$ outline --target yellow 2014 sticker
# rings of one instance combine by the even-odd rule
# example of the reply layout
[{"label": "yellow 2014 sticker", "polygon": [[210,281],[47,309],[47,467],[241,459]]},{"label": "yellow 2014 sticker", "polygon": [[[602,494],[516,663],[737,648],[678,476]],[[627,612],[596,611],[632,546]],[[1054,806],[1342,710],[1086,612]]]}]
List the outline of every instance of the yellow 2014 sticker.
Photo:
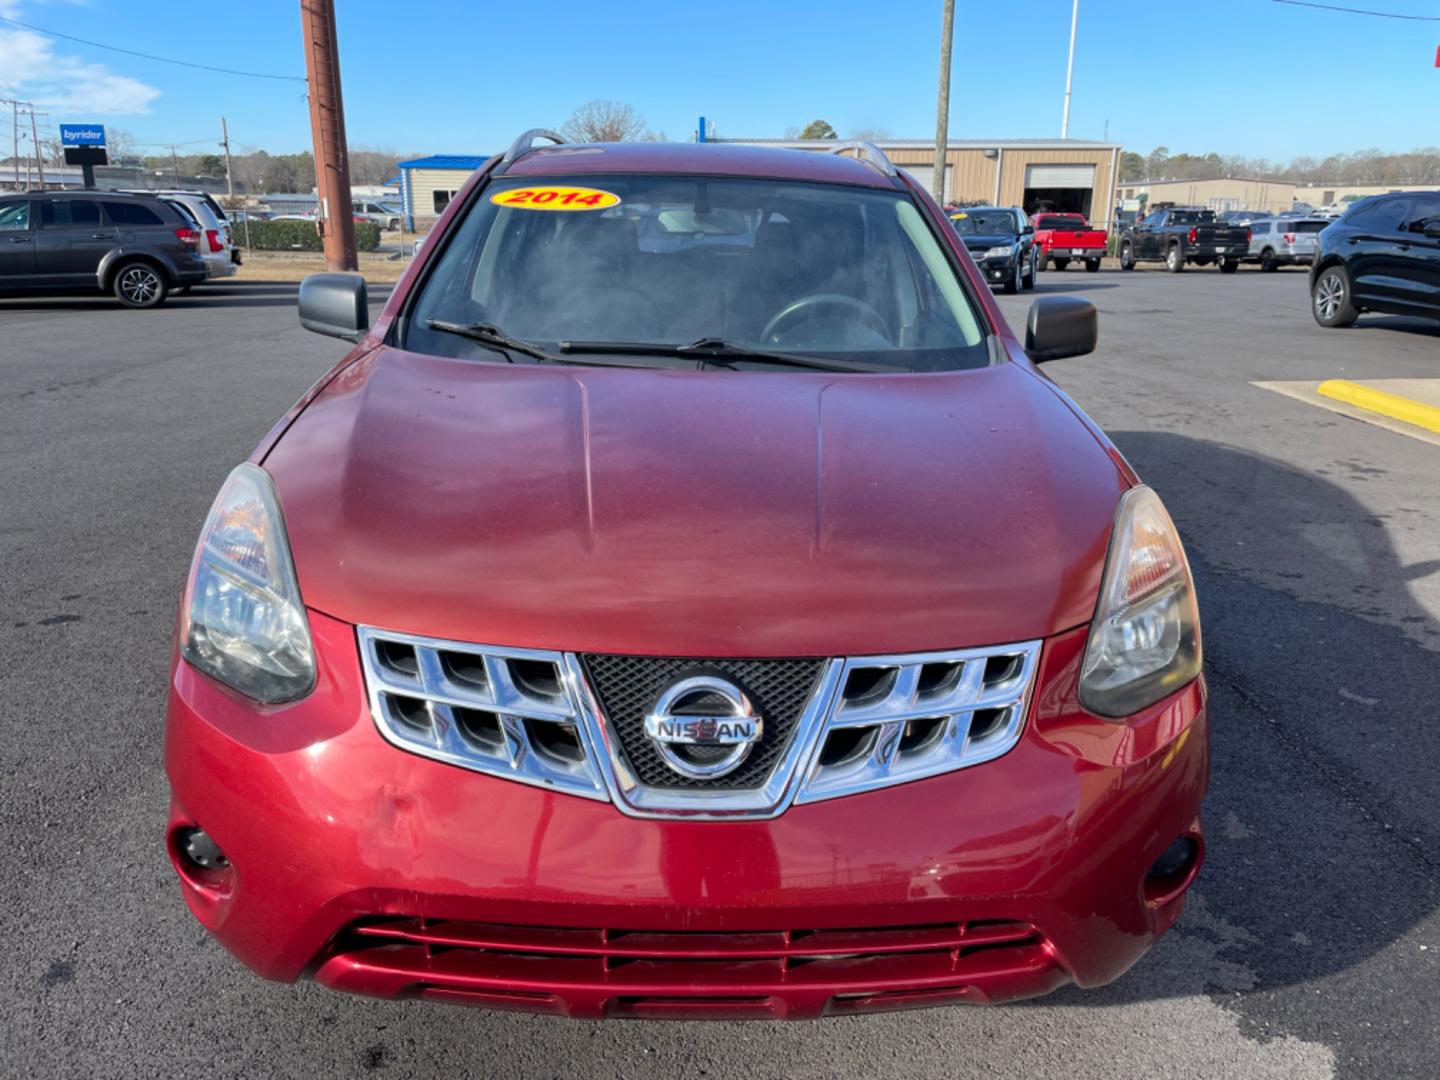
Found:
[{"label": "yellow 2014 sticker", "polygon": [[618,205],[621,201],[620,196],[607,191],[585,187],[547,185],[506,190],[492,195],[489,200],[498,206],[543,211],[585,211],[602,209]]}]

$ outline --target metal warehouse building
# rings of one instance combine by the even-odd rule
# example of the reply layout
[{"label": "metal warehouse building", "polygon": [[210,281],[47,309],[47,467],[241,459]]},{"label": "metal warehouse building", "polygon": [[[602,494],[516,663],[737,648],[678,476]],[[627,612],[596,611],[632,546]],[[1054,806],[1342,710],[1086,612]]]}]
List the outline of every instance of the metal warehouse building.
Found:
[{"label": "metal warehouse building", "polygon": [[[1021,206],[1028,212],[1043,209],[1080,212],[1102,223],[1107,221],[1116,203],[1115,181],[1121,148],[1118,144],[1073,140],[951,140],[946,151],[945,201]],[[934,140],[879,140],[875,142],[896,165],[904,169],[933,192]],[[816,150],[825,150],[836,144],[826,141],[756,140],[726,140]]]}]

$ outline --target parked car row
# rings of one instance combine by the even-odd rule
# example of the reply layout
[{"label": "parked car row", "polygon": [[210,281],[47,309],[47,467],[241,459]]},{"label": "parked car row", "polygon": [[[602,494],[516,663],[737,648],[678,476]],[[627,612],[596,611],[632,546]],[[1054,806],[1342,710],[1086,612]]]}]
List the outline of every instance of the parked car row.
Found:
[{"label": "parked car row", "polygon": [[0,294],[108,292],[127,308],[149,308],[161,305],[172,292],[186,290],[220,273],[222,255],[226,273],[233,272],[224,237],[215,229],[205,227],[188,204],[177,197],[88,191],[84,192],[47,192],[0,196]]}]

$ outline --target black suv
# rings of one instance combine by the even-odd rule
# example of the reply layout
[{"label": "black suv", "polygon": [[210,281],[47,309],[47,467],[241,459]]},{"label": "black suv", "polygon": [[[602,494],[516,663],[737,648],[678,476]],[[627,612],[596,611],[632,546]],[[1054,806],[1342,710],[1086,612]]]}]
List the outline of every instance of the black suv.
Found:
[{"label": "black suv", "polygon": [[0,295],[108,291],[127,307],[148,308],[162,304],[173,289],[186,289],[205,280],[208,271],[199,250],[201,235],[194,223],[159,198],[88,190],[84,192],[38,192],[0,197]]},{"label": "black suv", "polygon": [[1312,312],[1319,325],[1330,328],[1349,326],[1363,311],[1440,319],[1440,192],[1412,192],[1380,195],[1357,202],[1319,234],[1318,252],[1310,273]]}]

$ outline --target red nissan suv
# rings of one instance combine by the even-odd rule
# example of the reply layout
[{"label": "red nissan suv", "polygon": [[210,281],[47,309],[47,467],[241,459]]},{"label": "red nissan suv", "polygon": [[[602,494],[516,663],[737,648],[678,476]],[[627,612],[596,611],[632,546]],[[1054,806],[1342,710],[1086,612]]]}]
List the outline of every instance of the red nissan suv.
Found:
[{"label": "red nissan suv", "polygon": [[1035,364],[1094,349],[1094,307],[1062,296],[1038,299],[1018,342],[938,206],[874,147],[849,143],[830,153],[722,145],[565,145],[549,132],[529,132],[467,183],[371,327],[363,279],[317,274],[300,288],[301,323],[357,343],[226,480],[203,527],[180,611],[167,711],[168,850],[193,915],[258,974],[362,993],[590,1017],[811,1017],[946,1003],[1003,1001],[1116,979],[1174,922],[1200,864],[1209,743],[1196,598],[1182,544],[1159,498]]}]

